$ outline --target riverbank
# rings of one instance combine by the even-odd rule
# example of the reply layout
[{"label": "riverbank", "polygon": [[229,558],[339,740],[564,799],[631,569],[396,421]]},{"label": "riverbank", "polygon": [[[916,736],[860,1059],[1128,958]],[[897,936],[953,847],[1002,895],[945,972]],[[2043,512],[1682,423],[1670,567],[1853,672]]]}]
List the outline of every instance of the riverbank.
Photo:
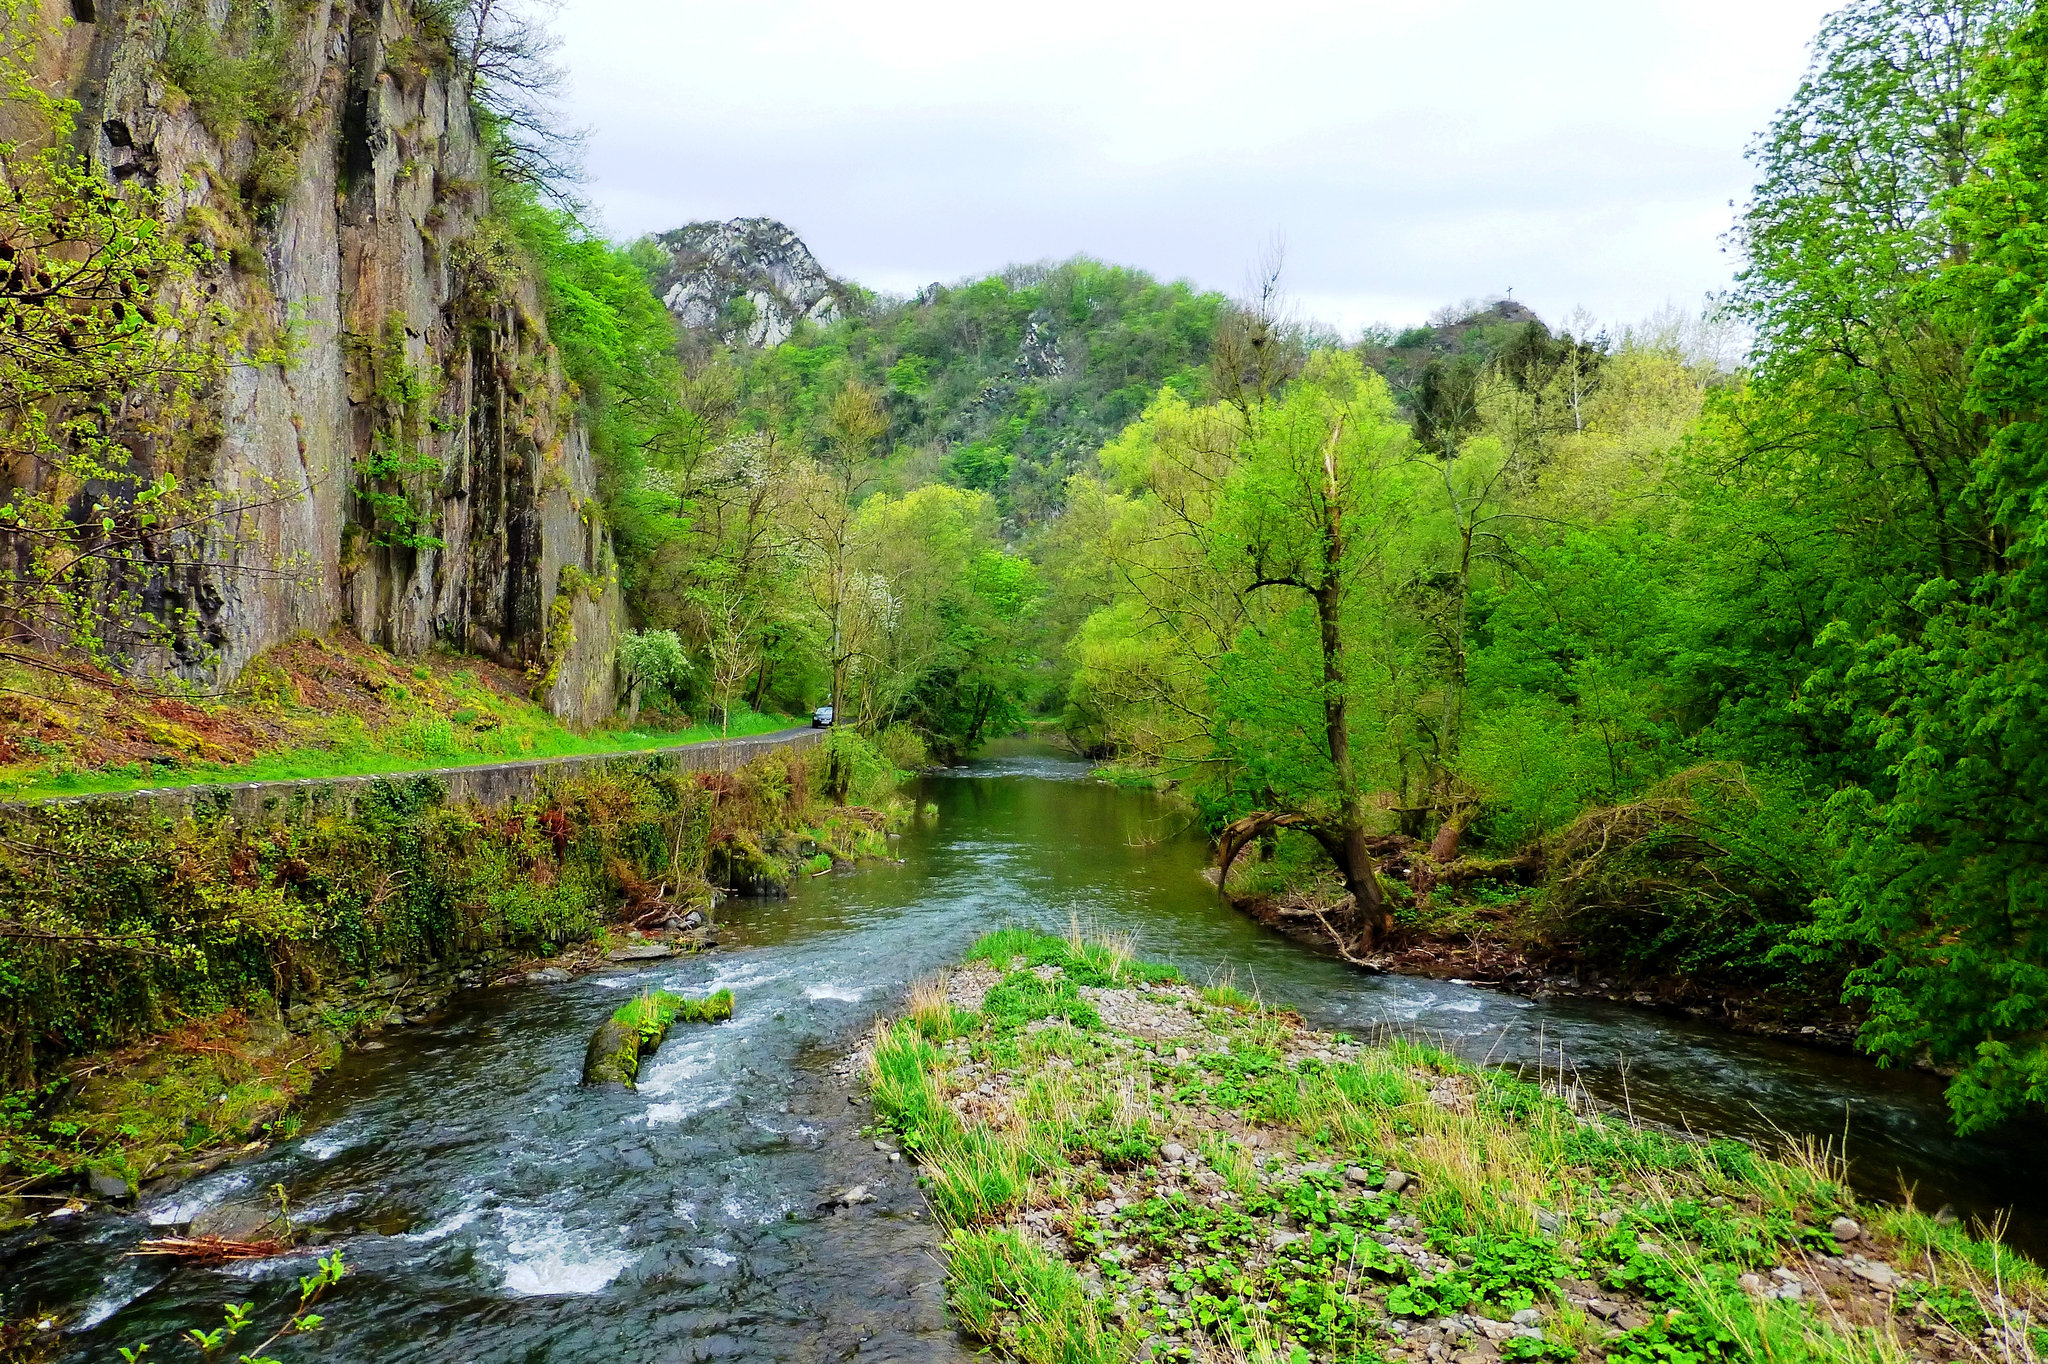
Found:
[{"label": "riverbank", "polygon": [[1310,1029],[1222,984],[1199,990],[1172,971],[1131,961],[1124,945],[1009,931],[984,937],[947,981],[920,988],[907,1016],[879,1030],[868,1049],[869,1092],[879,1121],[920,1164],[932,1209],[948,1230],[949,1296],[958,1321],[979,1338],[1024,1361],[1178,1359],[1455,1361],[1603,1359],[1628,1364],[1747,1358],[1844,1361],[2029,1359],[2048,1344],[2040,1325],[2048,1288],[2035,1266],[1912,1206],[1858,1206],[1835,1162],[1809,1143],[1770,1159],[1737,1142],[1691,1143],[1602,1114],[1552,1073],[1512,1078],[1396,1038],[1376,1044]]},{"label": "riverbank", "polygon": [[193,1176],[297,1131],[293,1111],[349,1046],[378,1047],[377,1031],[426,1021],[457,991],[520,979],[559,980],[598,966],[700,951],[714,942],[717,905],[724,894],[778,895],[800,876],[883,854],[910,807],[891,795],[895,775],[847,733],[825,753],[777,749],[738,769],[691,771],[627,762],[547,780],[536,799],[497,808],[452,803],[431,779],[376,783],[350,810],[246,824],[228,814],[172,816],[136,801],[17,809],[0,865],[0,1043],[11,1081],[0,1110],[0,1216],[17,1219],[62,1207],[76,1194],[118,1199]]},{"label": "riverbank", "polygon": [[1416,976],[1488,987],[1535,999],[1566,998],[1590,999],[1685,1016],[1736,1032],[1853,1054],[1861,1016],[1832,993],[1784,983],[1758,986],[1697,978],[1669,971],[1628,971],[1589,958],[1577,945],[1552,943],[1528,931],[1512,908],[1453,902],[1439,905],[1435,914],[1398,916],[1394,935],[1370,951],[1358,952],[1333,930],[1324,896],[1297,891],[1278,894],[1228,895],[1228,902],[1257,922],[1362,970]]}]

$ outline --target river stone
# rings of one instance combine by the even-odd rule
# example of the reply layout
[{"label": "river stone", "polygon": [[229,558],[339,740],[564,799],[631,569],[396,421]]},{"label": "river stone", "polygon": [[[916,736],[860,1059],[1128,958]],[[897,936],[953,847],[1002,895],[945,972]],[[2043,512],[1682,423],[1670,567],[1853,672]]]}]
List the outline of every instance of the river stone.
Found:
[{"label": "river stone", "polygon": [[660,943],[649,943],[628,946],[615,949],[607,954],[608,960],[615,962],[626,962],[664,959],[676,955],[674,949]]},{"label": "river stone", "polygon": [[125,1176],[109,1169],[102,1168],[93,1170],[89,1178],[89,1186],[94,1194],[104,1198],[117,1199],[125,1199],[131,1196],[130,1186]]},{"label": "river stone", "polygon": [[632,1088],[637,1067],[640,1039],[638,1031],[614,1019],[607,1019],[594,1033],[587,1048],[582,1083],[587,1086],[613,1085],[628,1089]]},{"label": "river stone", "polygon": [[572,974],[562,967],[550,967],[537,971],[528,973],[526,979],[531,983],[563,983],[572,979]]}]

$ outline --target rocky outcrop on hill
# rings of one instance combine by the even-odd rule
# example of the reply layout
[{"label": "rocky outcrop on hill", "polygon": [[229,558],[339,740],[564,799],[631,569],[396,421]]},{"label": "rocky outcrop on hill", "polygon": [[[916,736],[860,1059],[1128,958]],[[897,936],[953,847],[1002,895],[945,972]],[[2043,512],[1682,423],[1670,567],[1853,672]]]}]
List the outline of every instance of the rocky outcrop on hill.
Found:
[{"label": "rocky outcrop on hill", "polygon": [[826,324],[854,309],[859,302],[856,290],[826,273],[800,238],[781,222],[765,218],[743,218],[722,222],[697,222],[652,239],[668,255],[670,264],[657,278],[654,286],[669,310],[684,326],[732,344],[772,347],[788,339],[800,319]]},{"label": "rocky outcrop on hill", "polygon": [[[348,624],[367,640],[406,655],[443,643],[526,668],[539,698],[565,719],[589,724],[614,709],[614,634],[622,609],[587,442],[547,333],[536,286],[488,210],[484,156],[446,39],[401,0],[320,0],[253,13],[258,7],[101,0],[62,8],[81,21],[59,28],[54,4],[44,67],[81,105],[85,150],[113,181],[155,186],[171,223],[216,248],[223,263],[205,285],[237,312],[245,335],[276,339],[234,367],[222,393],[208,479],[251,505],[228,551],[262,573],[225,568],[193,594],[213,656],[188,667],[216,684],[232,678],[256,654],[298,632]],[[180,61],[214,82],[276,73],[232,106],[211,86],[179,89]],[[261,42],[266,63],[236,65]]]}]

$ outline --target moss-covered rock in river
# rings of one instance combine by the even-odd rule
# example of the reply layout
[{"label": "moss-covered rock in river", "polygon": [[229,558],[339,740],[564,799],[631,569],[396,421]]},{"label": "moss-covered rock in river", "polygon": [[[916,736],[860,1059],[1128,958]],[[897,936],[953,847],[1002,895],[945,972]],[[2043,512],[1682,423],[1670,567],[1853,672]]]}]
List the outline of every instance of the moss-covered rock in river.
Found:
[{"label": "moss-covered rock in river", "polygon": [[680,1022],[714,1022],[729,1019],[733,1012],[733,994],[724,988],[703,1000],[695,1000],[662,991],[648,993],[620,1008],[595,1031],[587,1049],[583,1078],[584,1085],[620,1085],[631,1090],[635,1084],[641,1059],[657,1050],[673,1025]]}]

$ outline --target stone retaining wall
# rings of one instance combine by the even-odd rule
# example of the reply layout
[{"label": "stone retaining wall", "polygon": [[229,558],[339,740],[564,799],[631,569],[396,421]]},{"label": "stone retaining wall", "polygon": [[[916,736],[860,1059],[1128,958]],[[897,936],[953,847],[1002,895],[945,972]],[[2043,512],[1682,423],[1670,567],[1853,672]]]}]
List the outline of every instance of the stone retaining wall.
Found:
[{"label": "stone retaining wall", "polygon": [[353,776],[146,789],[4,804],[0,810],[77,803],[144,802],[173,817],[191,814],[230,814],[244,824],[289,821],[317,814],[347,814],[375,783],[430,778],[443,785],[449,803],[501,807],[534,797],[550,779],[600,771],[613,764],[641,766],[650,762],[681,770],[731,769],[779,747],[807,748],[820,744],[828,731],[806,728],[750,737],[620,753],[580,755],[505,763]]}]

